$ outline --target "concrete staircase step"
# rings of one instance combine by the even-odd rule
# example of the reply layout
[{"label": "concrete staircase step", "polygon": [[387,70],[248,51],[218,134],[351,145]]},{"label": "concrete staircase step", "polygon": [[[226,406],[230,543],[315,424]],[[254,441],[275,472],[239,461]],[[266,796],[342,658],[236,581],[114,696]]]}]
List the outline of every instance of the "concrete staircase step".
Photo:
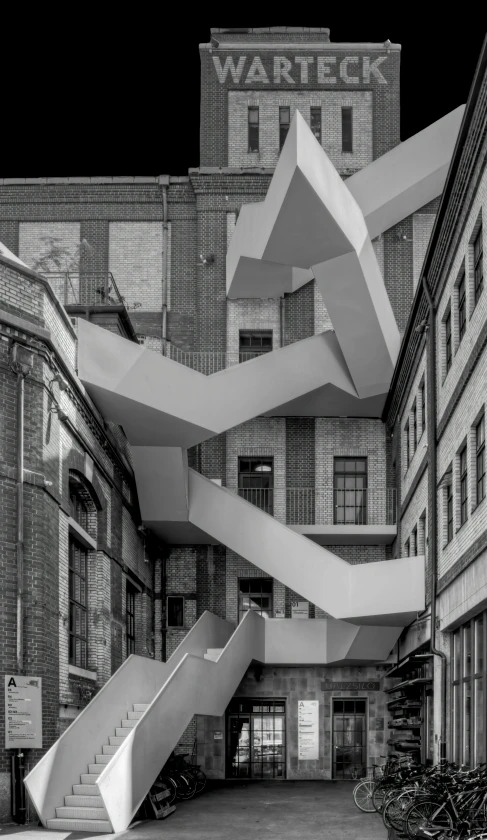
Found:
[{"label": "concrete staircase step", "polygon": [[47,820],[47,828],[53,830],[70,831],[83,831],[99,833],[112,833],[112,829],[111,824],[108,820],[55,818]]},{"label": "concrete staircase step", "polygon": [[135,712],[139,711],[144,712],[148,709],[150,704],[133,704],[133,709]]},{"label": "concrete staircase step", "polygon": [[77,784],[73,786],[73,795],[78,796],[99,796],[99,792],[98,787],[94,784]]},{"label": "concrete staircase step", "polygon": [[131,732],[131,728],[125,727],[117,727],[115,730],[115,735],[118,737],[127,737],[127,735]]},{"label": "concrete staircase step", "polygon": [[98,754],[95,756],[95,760],[97,764],[101,764],[106,765],[110,762],[113,756],[114,755],[106,754]]},{"label": "concrete staircase step", "polygon": [[120,746],[123,742],[124,741],[126,736],[122,736],[109,736],[109,742],[110,746]]},{"label": "concrete staircase step", "polygon": [[104,808],[102,796],[98,795],[65,795],[64,802],[65,806],[75,808],[83,807],[90,808]]},{"label": "concrete staircase step", "polygon": [[116,753],[118,749],[118,745],[103,745],[102,750],[102,752],[105,756],[110,755],[110,756],[115,754]]},{"label": "concrete staircase step", "polygon": [[138,720],[143,717],[144,712],[138,711],[134,711],[132,712],[128,712],[128,719],[132,721],[134,720]]},{"label": "concrete staircase step", "polygon": [[222,649],[208,649],[204,655],[205,659],[213,661],[217,661],[218,658],[221,653]]},{"label": "concrete staircase step", "polygon": [[102,765],[95,763],[88,765],[88,773],[93,776],[98,777],[105,768],[105,765]]},{"label": "concrete staircase step", "polygon": [[[94,786],[98,778],[99,773],[94,774],[88,773],[86,774],[81,774],[80,780],[81,782],[81,786]],[[74,788],[76,786],[73,786],[73,790]]]},{"label": "concrete staircase step", "polygon": [[129,719],[126,719],[122,720],[121,725],[124,728],[131,728],[135,727],[138,721],[136,720]]},{"label": "concrete staircase step", "polygon": [[105,808],[79,807],[62,806],[56,808],[56,818],[61,819],[104,820],[108,820],[108,816]]}]

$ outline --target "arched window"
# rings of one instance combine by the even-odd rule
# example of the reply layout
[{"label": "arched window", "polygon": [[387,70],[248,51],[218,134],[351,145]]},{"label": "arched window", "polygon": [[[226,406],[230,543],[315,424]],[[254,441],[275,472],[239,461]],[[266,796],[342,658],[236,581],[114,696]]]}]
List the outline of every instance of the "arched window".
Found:
[{"label": "arched window", "polygon": [[[88,669],[88,641],[89,552],[93,550],[87,538],[71,527],[69,537],[69,663],[79,668]],[[97,506],[85,481],[74,471],[70,471],[69,480],[69,498],[70,516],[92,540],[96,537],[96,522]]]},{"label": "arched window", "polygon": [[78,484],[76,484],[70,479],[69,488],[70,514],[73,519],[86,531],[88,530],[88,507],[85,501],[81,496],[78,488]]}]

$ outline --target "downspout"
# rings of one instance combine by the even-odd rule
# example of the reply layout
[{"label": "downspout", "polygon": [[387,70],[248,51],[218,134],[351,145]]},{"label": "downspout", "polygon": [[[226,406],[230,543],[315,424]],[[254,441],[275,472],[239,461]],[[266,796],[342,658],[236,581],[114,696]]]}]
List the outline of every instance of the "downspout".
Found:
[{"label": "downspout", "polygon": [[284,347],[285,339],[285,299],[286,295],[285,295],[279,299],[280,307],[279,311],[280,319],[279,317],[280,335],[280,348]]},{"label": "downspout", "polygon": [[430,513],[429,541],[428,552],[430,559],[430,613],[431,617],[430,652],[440,659],[441,671],[441,681],[440,710],[441,714],[439,754],[440,760],[446,760],[446,696],[447,692],[446,675],[447,658],[445,653],[435,646],[437,610],[437,490],[436,486],[437,466],[437,453],[436,418],[437,411],[436,398],[436,334],[435,307],[426,276],[422,275],[423,284],[429,309],[427,345],[427,354],[428,438],[429,460],[428,477],[429,481]]},{"label": "downspout", "polygon": [[169,241],[168,232],[168,205],[167,196],[169,180],[169,176],[160,176],[160,182],[162,190],[163,212],[163,253],[162,276],[162,351],[163,355],[167,355],[167,299],[168,263],[168,245]]},{"label": "downspout", "polygon": [[16,541],[17,576],[16,619],[16,652],[17,674],[24,674],[24,643],[23,639],[24,609],[24,588],[23,584],[24,570],[24,384],[25,376],[22,371],[17,370],[16,393],[16,406],[17,428],[16,443],[17,453],[17,518]]}]

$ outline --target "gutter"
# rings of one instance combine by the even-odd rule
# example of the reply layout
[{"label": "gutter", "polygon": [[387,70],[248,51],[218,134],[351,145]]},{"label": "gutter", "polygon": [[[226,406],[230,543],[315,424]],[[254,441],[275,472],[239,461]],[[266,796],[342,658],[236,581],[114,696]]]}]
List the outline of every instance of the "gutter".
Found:
[{"label": "gutter", "polygon": [[168,192],[169,176],[160,176],[159,181],[162,191],[163,213],[163,252],[162,277],[162,354],[167,356],[167,320],[168,276],[168,202]]}]

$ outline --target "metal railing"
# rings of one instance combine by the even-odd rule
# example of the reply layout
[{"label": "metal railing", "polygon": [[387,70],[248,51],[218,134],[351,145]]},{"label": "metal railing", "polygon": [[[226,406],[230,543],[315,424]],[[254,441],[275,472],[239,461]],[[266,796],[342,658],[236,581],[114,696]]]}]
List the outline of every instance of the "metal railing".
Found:
[{"label": "metal railing", "polygon": [[250,361],[264,354],[253,352],[244,352],[236,351],[232,352],[188,351],[183,350],[167,342],[166,347],[166,355],[173,360],[183,365],[191,368],[205,375],[210,375],[217,372],[232,366]]},{"label": "metal railing", "polygon": [[274,490],[271,488],[238,488],[238,495],[242,498],[259,508],[270,515],[274,515]]},{"label": "metal railing", "polygon": [[345,489],[327,488],[299,487],[286,489],[286,520],[288,524],[302,525],[311,524],[380,525],[395,525],[397,521],[397,488],[350,490]]},{"label": "metal railing", "polygon": [[59,299],[64,306],[69,305],[106,306],[125,305],[125,300],[121,295],[111,272],[92,273],[66,272],[46,272],[42,274],[47,279]]}]

